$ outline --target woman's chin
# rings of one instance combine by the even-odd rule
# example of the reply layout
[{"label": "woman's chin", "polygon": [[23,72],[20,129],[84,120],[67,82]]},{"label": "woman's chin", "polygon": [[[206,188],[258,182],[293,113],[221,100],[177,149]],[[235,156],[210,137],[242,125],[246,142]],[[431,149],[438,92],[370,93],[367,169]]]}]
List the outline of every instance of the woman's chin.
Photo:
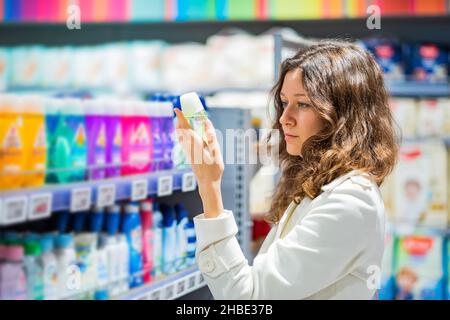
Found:
[{"label": "woman's chin", "polygon": [[301,153],[300,148],[299,148],[296,146],[289,146],[289,144],[286,148],[287,153],[292,156],[299,156]]}]

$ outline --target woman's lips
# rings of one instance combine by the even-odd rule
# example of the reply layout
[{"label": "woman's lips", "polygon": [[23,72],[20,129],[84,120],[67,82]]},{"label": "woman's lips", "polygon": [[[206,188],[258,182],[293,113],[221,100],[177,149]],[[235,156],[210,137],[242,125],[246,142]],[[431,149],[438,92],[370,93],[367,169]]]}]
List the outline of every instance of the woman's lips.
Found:
[{"label": "woman's lips", "polygon": [[291,140],[299,137],[297,136],[284,133],[286,134],[284,134],[285,140]]}]

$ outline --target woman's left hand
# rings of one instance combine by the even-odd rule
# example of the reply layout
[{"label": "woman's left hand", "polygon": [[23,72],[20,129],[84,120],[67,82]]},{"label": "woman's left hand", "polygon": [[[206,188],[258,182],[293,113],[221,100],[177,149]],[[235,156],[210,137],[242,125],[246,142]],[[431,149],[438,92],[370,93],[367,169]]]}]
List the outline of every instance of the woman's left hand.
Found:
[{"label": "woman's left hand", "polygon": [[176,129],[177,137],[184,151],[196,177],[199,188],[199,192],[203,203],[205,218],[217,217],[223,210],[223,206],[220,188],[224,167],[223,159],[212,123],[207,119],[205,123],[205,136],[207,143],[194,131],[187,120],[179,109],[174,109],[178,119]]}]

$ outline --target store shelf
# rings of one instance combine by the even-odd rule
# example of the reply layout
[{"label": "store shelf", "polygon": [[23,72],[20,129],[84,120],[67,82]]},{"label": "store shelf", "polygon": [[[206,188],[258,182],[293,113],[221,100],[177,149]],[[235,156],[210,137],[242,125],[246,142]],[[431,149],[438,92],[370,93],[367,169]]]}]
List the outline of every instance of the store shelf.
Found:
[{"label": "store shelf", "polygon": [[450,84],[445,82],[420,82],[409,81],[405,82],[386,82],[391,95],[398,97],[415,97],[419,98],[424,97],[450,97]]},{"label": "store shelf", "polygon": [[431,42],[449,43],[450,23],[449,16],[433,16],[383,17],[381,30],[372,30],[367,27],[367,18],[322,19],[300,20],[260,20],[254,21],[244,20],[222,21],[179,21],[116,23],[82,23],[82,32],[67,29],[66,23],[7,23],[0,24],[0,45],[23,45],[27,44],[60,45],[83,45],[103,43],[114,41],[156,39],[164,40],[170,43],[177,43],[189,41],[205,43],[207,38],[224,30],[240,29],[252,34],[260,34],[274,27],[285,27],[293,29],[305,37],[327,38],[351,38],[355,39],[377,35],[395,35],[402,41],[421,41],[425,39]]},{"label": "store shelf", "polygon": [[191,267],[191,268],[184,270],[172,275],[166,276],[160,279],[155,280],[150,283],[140,287],[133,289],[126,293],[113,298],[113,300],[171,300],[179,298],[196,290],[205,286],[206,284],[203,277],[197,267]]},{"label": "store shelf", "polygon": [[105,206],[123,200],[140,200],[150,196],[169,196],[175,191],[193,191],[196,187],[195,177],[190,169],[184,170],[166,170],[146,174],[121,177],[104,180],[88,181],[58,185],[48,185],[37,188],[22,189],[0,192],[0,225],[9,225],[48,217],[52,212],[68,210],[75,212],[88,210],[93,205]]}]

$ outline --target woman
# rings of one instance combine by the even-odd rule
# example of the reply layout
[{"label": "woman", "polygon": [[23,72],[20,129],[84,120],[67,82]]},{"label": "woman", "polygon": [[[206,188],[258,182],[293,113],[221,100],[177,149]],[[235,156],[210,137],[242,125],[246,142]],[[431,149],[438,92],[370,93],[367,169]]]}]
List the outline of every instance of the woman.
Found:
[{"label": "woman", "polygon": [[379,283],[381,263],[384,247],[385,222],[383,201],[378,188],[395,164],[398,146],[381,70],[370,54],[354,44],[328,41],[319,43],[300,51],[282,64],[279,79],[273,90],[277,119],[273,129],[280,129],[280,155],[282,176],[274,196],[267,220],[274,224],[252,265],[248,264],[235,237],[238,230],[232,212],[224,209],[220,189],[223,166],[222,158],[211,122],[206,125],[208,143],[204,144],[189,126],[181,112],[177,111],[177,136],[189,158],[193,160],[194,150],[200,149],[205,159],[204,163],[193,164],[205,213],[194,218],[198,244],[196,255],[197,263],[215,299],[372,299]]}]

